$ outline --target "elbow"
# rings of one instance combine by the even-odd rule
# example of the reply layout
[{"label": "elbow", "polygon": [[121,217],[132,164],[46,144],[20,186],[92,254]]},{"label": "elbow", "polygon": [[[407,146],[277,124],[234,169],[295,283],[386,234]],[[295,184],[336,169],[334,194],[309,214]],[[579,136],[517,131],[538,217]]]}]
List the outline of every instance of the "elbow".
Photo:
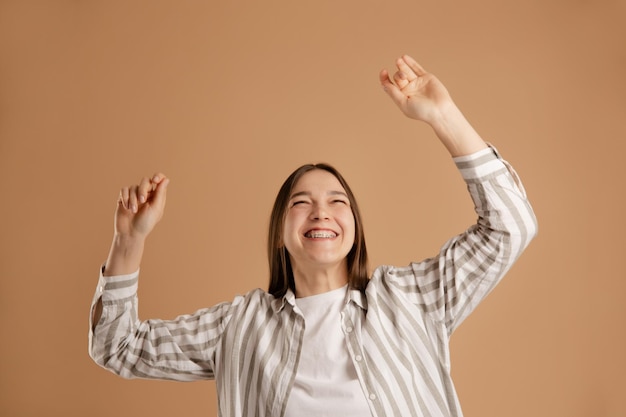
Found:
[{"label": "elbow", "polygon": [[525,243],[524,247],[528,246],[529,243],[537,236],[538,232],[538,223],[537,218],[534,212],[529,208],[528,219],[524,224],[525,225],[524,230],[524,237]]},{"label": "elbow", "polygon": [[131,379],[135,378],[124,366],[120,366],[121,364],[114,360],[113,361],[114,357],[101,354],[96,350],[95,351],[91,346],[89,350],[89,355],[94,362],[100,367],[116,375],[125,379]]},{"label": "elbow", "polygon": [[538,234],[538,223],[537,218],[530,204],[526,200],[525,204],[521,205],[516,213],[504,222],[503,229],[509,237],[509,243],[511,246],[511,252],[520,254]]},{"label": "elbow", "polygon": [[536,217],[533,212],[530,210],[514,218],[510,218],[496,227],[490,227],[480,228],[484,241],[488,244],[484,246],[494,253],[498,253],[501,258],[500,260],[505,264],[512,264],[521,255],[538,233],[538,225]]},{"label": "elbow", "polygon": [[538,234],[538,223],[536,218],[535,216],[535,220],[534,220],[532,232],[529,237],[529,241],[535,238]]},{"label": "elbow", "polygon": [[516,222],[516,226],[508,229],[508,232],[504,234],[507,236],[506,251],[511,255],[513,259],[517,259],[529,245],[532,240],[538,235],[538,225],[537,220],[531,209],[523,220]]},{"label": "elbow", "polygon": [[88,353],[90,358],[100,367],[108,369],[106,365],[106,361],[105,354],[103,347],[97,342],[95,335],[96,328],[90,330],[89,337]]},{"label": "elbow", "polygon": [[105,348],[105,343],[99,340],[97,336],[99,330],[97,325],[94,330],[90,329],[88,351],[89,357],[100,367],[116,375],[126,378],[129,378],[123,374],[123,367],[116,366],[115,356]]}]

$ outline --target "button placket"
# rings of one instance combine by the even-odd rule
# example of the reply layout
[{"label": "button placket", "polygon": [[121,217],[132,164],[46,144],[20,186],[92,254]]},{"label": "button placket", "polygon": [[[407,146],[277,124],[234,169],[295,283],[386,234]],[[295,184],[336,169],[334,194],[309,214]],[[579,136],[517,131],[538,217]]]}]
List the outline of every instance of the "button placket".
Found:
[{"label": "button placket", "polygon": [[367,368],[363,350],[359,337],[360,333],[357,328],[360,318],[355,316],[356,326],[347,313],[342,313],[342,325],[346,339],[349,353],[352,359],[362,387],[365,397],[371,404],[372,415],[376,415],[380,412],[378,398],[375,392],[371,377]]}]

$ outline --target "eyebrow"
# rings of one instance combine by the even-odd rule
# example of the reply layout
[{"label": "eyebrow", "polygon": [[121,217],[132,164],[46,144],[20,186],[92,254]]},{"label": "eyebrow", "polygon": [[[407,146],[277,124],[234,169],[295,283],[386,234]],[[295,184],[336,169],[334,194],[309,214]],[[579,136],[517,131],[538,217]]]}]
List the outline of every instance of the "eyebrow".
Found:
[{"label": "eyebrow", "polygon": [[[289,200],[291,200],[297,197],[302,196],[311,196],[311,193],[308,191],[301,191],[295,193],[290,196]],[[339,195],[348,198],[348,196],[345,192],[341,191],[330,191],[326,194],[329,195]]]}]

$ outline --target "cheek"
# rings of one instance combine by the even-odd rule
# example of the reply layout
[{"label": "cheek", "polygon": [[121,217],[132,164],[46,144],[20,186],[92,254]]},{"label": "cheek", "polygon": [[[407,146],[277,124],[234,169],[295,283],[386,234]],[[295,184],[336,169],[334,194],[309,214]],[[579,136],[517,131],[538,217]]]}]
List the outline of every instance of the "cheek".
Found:
[{"label": "cheek", "polygon": [[353,245],[356,239],[356,229],[354,223],[352,224],[351,233],[351,241]]},{"label": "cheek", "polygon": [[291,223],[286,219],[283,224],[282,229],[281,240],[283,241],[283,245],[287,239],[288,240],[291,228]]},{"label": "cheek", "polygon": [[351,211],[347,213],[342,217],[342,225],[345,234],[351,236],[352,240],[354,240],[355,236],[355,232],[356,226],[354,217]]},{"label": "cheek", "polygon": [[283,241],[290,238],[297,229],[299,223],[298,220],[298,214],[293,212],[288,212],[283,221],[282,236]]}]

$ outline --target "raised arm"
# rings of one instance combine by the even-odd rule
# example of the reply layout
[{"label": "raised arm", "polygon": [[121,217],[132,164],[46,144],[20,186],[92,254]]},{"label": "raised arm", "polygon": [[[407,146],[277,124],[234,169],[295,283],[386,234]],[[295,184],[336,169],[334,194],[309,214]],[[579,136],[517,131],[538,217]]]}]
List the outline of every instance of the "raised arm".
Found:
[{"label": "raised arm", "polygon": [[434,130],[437,136],[453,157],[468,155],[487,147],[487,145],[473,128],[455,104],[444,85],[432,74],[425,71],[414,59],[406,54],[396,60],[396,70],[392,77],[387,70],[380,71],[380,81],[384,89],[394,102],[407,117],[428,123]]},{"label": "raised arm", "polygon": [[[146,238],[163,216],[166,199],[166,190],[170,180],[164,175],[159,173],[150,178],[144,178],[138,184],[122,188],[118,198],[114,219],[114,235],[108,257],[104,267],[103,276],[127,275],[137,271],[141,262]],[[94,327],[100,318],[102,313],[102,301],[98,300],[93,310],[92,322]]]},{"label": "raised arm", "polygon": [[425,71],[415,60],[405,55],[396,61],[397,70],[392,77],[385,69],[380,74],[380,82],[393,101],[407,117],[428,123],[453,157],[471,195],[478,218],[476,223],[444,244],[437,255],[404,268],[396,268],[387,278],[399,291],[403,297],[407,297],[420,307],[438,323],[444,323],[448,335],[464,320],[503,277],[537,233],[537,221],[520,180],[513,168],[482,140],[454,103],[445,87],[435,76]]}]

